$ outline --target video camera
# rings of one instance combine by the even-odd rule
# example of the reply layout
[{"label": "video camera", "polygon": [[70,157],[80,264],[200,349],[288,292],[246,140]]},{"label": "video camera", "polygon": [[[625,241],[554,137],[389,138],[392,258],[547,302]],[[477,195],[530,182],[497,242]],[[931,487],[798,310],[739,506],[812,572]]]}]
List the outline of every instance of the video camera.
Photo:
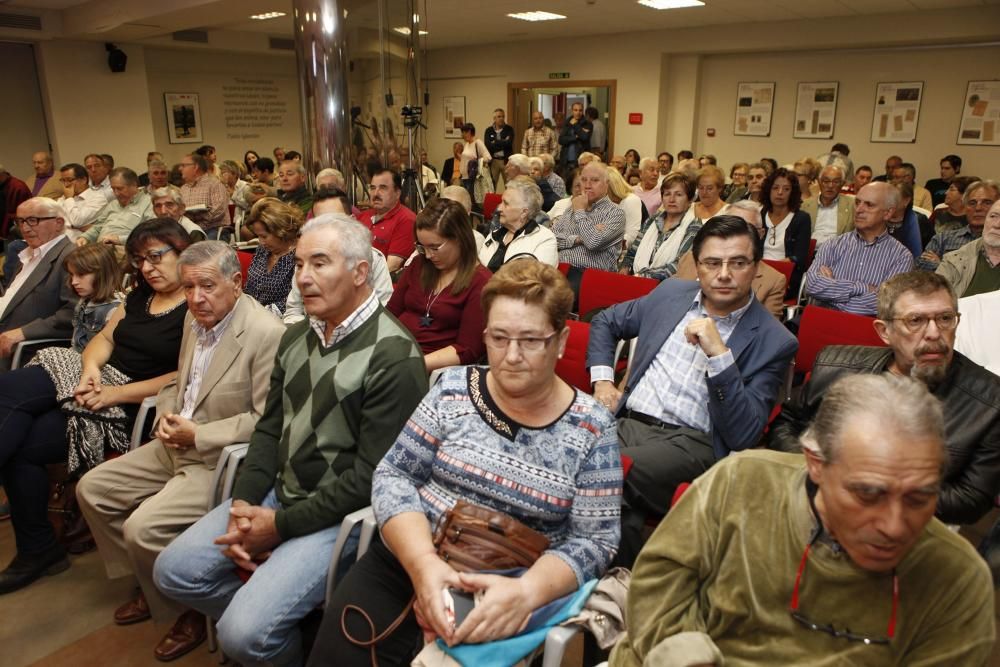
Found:
[{"label": "video camera", "polygon": [[413,127],[420,124],[420,118],[422,114],[422,107],[404,105],[401,110],[404,126],[409,127]]}]

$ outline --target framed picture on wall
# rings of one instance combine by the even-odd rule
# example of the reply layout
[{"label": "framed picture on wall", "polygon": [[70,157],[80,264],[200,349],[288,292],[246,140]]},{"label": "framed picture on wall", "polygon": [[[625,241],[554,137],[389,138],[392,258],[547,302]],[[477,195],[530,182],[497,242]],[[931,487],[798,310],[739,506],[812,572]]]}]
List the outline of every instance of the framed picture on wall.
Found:
[{"label": "framed picture on wall", "polygon": [[775,82],[739,82],[738,86],[734,130],[734,135],[766,137],[770,135],[775,89]]},{"label": "framed picture on wall", "polygon": [[833,138],[839,87],[839,82],[798,82],[798,88],[793,129],[793,138],[820,139],[828,139]]},{"label": "framed picture on wall", "polygon": [[872,143],[884,142],[915,143],[922,98],[923,81],[917,82],[877,82],[872,129],[870,139]]},{"label": "framed picture on wall", "polygon": [[443,97],[444,125],[444,130],[445,138],[461,138],[461,126],[466,123],[466,98],[463,96],[451,96],[449,97]]},{"label": "framed picture on wall", "polygon": [[971,145],[1000,145],[1000,81],[970,81],[963,102],[962,115],[957,143]]},{"label": "framed picture on wall", "polygon": [[164,93],[164,100],[169,143],[173,144],[196,143],[203,143],[202,128],[200,116],[199,97],[197,93]]}]

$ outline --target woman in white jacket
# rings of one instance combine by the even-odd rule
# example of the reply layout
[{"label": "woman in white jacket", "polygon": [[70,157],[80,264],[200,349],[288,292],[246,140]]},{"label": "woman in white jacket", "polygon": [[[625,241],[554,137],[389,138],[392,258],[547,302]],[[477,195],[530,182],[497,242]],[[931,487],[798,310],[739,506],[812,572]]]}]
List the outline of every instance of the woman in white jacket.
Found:
[{"label": "woman in white jacket", "polygon": [[662,280],[670,277],[676,272],[678,261],[691,247],[694,237],[703,224],[696,216],[691,202],[695,189],[695,183],[680,172],[673,172],[664,178],[660,188],[662,201],[662,207],[659,213],[648,220],[626,254],[619,272]]},{"label": "woman in white jacket", "polygon": [[494,273],[504,264],[516,258],[531,257],[552,266],[558,266],[558,253],[556,237],[551,230],[540,222],[545,216],[541,211],[543,199],[538,185],[529,177],[518,176],[506,184],[501,203],[498,207],[500,226],[490,232],[478,253],[480,262]]}]

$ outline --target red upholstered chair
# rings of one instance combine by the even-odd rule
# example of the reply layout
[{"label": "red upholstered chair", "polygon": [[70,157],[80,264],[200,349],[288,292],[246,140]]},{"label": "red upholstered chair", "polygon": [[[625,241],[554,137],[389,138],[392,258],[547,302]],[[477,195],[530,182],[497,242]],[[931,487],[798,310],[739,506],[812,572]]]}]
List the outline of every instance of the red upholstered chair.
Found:
[{"label": "red upholstered chair", "polygon": [[656,279],[621,274],[593,269],[588,269],[583,272],[581,281],[578,312],[582,318],[596,310],[644,296],[653,290],[659,283]]},{"label": "red upholstered chair", "polygon": [[783,274],[786,279],[786,283],[790,284],[792,274],[794,270],[794,263],[789,260],[776,260],[764,259],[763,262],[767,264],[780,273]]},{"label": "red upholstered chair", "polygon": [[587,393],[592,393],[589,373],[586,367],[586,356],[589,337],[589,324],[569,319],[566,323],[570,329],[570,333],[563,356],[557,362],[555,371],[558,376],[569,384]]},{"label": "red upholstered chair", "polygon": [[486,222],[489,223],[493,216],[502,199],[501,195],[496,193],[486,193],[484,199],[482,206],[483,216]]},{"label": "red upholstered chair", "polygon": [[240,263],[244,287],[246,284],[250,265],[254,256],[254,252],[237,251],[237,256]]},{"label": "red upholstered chair", "polygon": [[816,357],[823,348],[829,345],[857,345],[884,346],[885,344],[875,331],[873,326],[874,318],[808,305],[803,310],[798,335],[799,345],[794,364],[796,373],[806,373],[811,372]]},{"label": "red upholstered chair", "polygon": [[571,265],[567,262],[559,262],[558,267],[559,271],[565,276],[567,275]]}]

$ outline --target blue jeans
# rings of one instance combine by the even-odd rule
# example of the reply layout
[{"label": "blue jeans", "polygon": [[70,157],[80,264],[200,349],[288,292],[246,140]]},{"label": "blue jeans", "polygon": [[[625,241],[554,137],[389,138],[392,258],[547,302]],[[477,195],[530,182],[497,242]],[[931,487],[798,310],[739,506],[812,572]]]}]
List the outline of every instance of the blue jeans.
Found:
[{"label": "blue jeans", "polygon": [[[235,564],[221,553],[221,547],[212,543],[214,539],[225,533],[228,523],[231,500],[227,500],[181,534],[159,555],[154,566],[153,579],[159,589],[169,597],[218,620],[218,639],[225,653],[243,665],[302,665],[305,659],[298,622],[324,601],[327,571],[340,525],[283,542],[274,549],[270,557],[260,565],[246,585],[237,577]],[[278,509],[278,501],[273,488],[261,503],[262,507]],[[356,551],[357,538],[353,537],[345,552]]]}]

